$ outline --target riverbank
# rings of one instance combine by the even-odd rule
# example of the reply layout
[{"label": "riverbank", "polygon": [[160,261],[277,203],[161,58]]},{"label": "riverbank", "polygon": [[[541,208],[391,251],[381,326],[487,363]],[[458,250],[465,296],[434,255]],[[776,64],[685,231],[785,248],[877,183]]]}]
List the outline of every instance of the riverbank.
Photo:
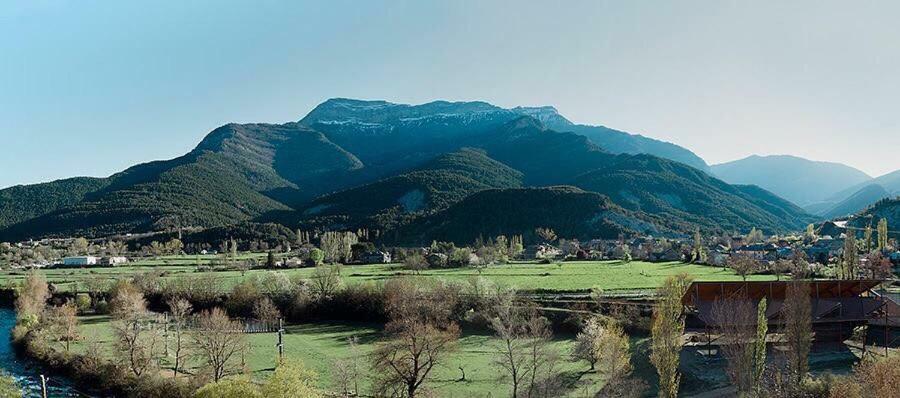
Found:
[{"label": "riverbank", "polygon": [[16,323],[15,311],[10,308],[0,307],[0,336],[7,336],[0,343],[0,368],[15,379],[22,388],[26,398],[41,397],[40,375],[49,376],[48,387],[49,396],[56,397],[89,397],[93,395],[80,393],[71,380],[67,376],[54,372],[31,359],[18,353],[12,341],[12,330]]}]

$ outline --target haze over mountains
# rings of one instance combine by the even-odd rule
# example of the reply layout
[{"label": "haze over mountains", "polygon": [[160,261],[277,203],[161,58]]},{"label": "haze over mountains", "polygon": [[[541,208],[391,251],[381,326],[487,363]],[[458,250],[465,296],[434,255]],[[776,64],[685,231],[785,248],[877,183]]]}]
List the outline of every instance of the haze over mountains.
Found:
[{"label": "haze over mountains", "polygon": [[244,222],[276,222],[292,227],[327,229],[371,228],[383,231],[385,239],[410,242],[437,239],[466,241],[480,235],[523,233],[539,227],[551,227],[571,237],[615,237],[621,234],[687,235],[697,229],[713,232],[745,231],[755,227],[774,233],[799,229],[815,218],[794,204],[758,186],[731,185],[710,175],[706,163],[687,149],[668,143],[603,127],[572,124],[551,107],[505,109],[483,102],[431,102],[420,106],[334,98],[319,105],[300,121],[283,124],[229,124],[213,130],[190,152],[175,159],[140,164],[106,178],[63,180],[46,184],[15,187],[0,191],[0,240],[65,235],[95,236],[166,229],[174,226],[213,227]]},{"label": "haze over mountains", "polygon": [[711,166],[711,173],[728,182],[738,184],[753,184],[766,189],[799,205],[810,213],[826,218],[834,218],[856,213],[884,198],[900,195],[900,171],[874,178],[859,170],[839,163],[814,161],[788,155],[758,156],[754,155],[743,159]]}]

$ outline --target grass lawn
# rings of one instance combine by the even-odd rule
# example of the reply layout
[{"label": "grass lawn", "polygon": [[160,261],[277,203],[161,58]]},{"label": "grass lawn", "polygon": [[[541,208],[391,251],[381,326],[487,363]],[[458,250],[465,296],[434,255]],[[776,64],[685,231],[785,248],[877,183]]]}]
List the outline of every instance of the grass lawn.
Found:
[{"label": "grass lawn", "polygon": [[[381,326],[374,324],[350,323],[318,323],[286,326],[285,345],[285,357],[299,359],[318,373],[320,387],[334,391],[340,387],[332,369],[334,361],[340,358],[349,358],[352,354],[346,339],[355,336],[359,339],[360,352],[363,356],[372,350],[376,341],[382,337]],[[448,357],[443,366],[436,368],[431,386],[442,397],[475,397],[504,396],[508,394],[506,383],[500,380],[501,372],[491,363],[497,356],[497,342],[491,335],[482,333],[466,333],[458,342],[458,349]],[[598,374],[585,372],[588,368],[587,362],[572,362],[567,355],[573,344],[573,336],[558,336],[550,345],[560,355],[559,370],[572,385],[569,396],[586,396],[585,391],[595,391],[602,383]],[[247,334],[251,347],[245,359],[248,371],[258,378],[263,378],[273,370],[277,353],[276,345],[277,338],[274,333]],[[83,353],[89,342],[98,341],[105,347],[104,355],[111,356],[113,351],[109,349],[113,339],[109,316],[81,316],[81,334],[86,338],[74,344],[72,350]],[[359,382],[364,392],[369,390],[369,381],[363,377]],[[365,374],[369,373],[367,360],[363,357],[360,362]],[[459,381],[460,374],[459,365],[465,369],[466,381]],[[645,339],[635,339],[633,344],[642,344]],[[190,363],[191,372],[196,369],[197,363]],[[171,366],[170,362],[162,366]]]},{"label": "grass lawn", "polygon": [[[461,281],[480,275],[497,283],[524,290],[583,291],[597,287],[606,290],[636,290],[657,288],[670,274],[686,273],[701,281],[725,281],[742,279],[729,269],[677,262],[655,263],[636,261],[625,264],[618,261],[586,261],[555,264],[539,264],[532,262],[517,262],[512,264],[492,266],[479,270],[474,268],[432,269],[413,274],[398,265],[356,265],[344,266],[342,274],[346,283],[375,282],[401,276],[409,276],[417,278],[438,278]],[[173,256],[150,260],[141,260],[122,267],[96,268],[62,268],[43,270],[49,281],[62,291],[85,290],[82,282],[88,279],[103,278],[111,281],[131,276],[136,273],[154,271],[162,273],[164,279],[198,275],[197,263],[207,264],[215,256]],[[238,271],[218,271],[212,272],[223,288],[229,288],[243,279],[267,272],[282,272],[290,276],[309,277],[313,268],[300,268],[274,271],[263,269],[250,270],[243,275]],[[0,286],[11,286],[24,278],[26,273],[19,270],[2,270],[0,274]],[[773,275],[752,275],[748,280],[775,280]]]}]

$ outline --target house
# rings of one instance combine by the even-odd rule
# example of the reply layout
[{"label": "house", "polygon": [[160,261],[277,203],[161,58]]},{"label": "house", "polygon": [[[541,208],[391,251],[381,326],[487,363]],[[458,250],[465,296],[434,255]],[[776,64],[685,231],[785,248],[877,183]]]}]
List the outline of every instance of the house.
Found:
[{"label": "house", "polygon": [[127,263],[128,259],[123,256],[111,256],[105,257],[99,260],[99,264],[109,266],[115,266],[119,264]]},{"label": "house", "polygon": [[728,249],[721,245],[718,245],[715,249],[709,252],[708,261],[710,265],[719,266],[725,266],[727,263],[730,256]]},{"label": "house", "polygon": [[386,264],[392,262],[392,257],[390,252],[384,251],[374,251],[365,253],[360,256],[360,261],[366,264]]},{"label": "house", "polygon": [[98,262],[98,258],[94,256],[75,256],[71,257],[65,257],[63,260],[63,265],[70,266],[77,266],[96,265]]},{"label": "house", "polygon": [[545,244],[530,245],[524,252],[523,256],[527,259],[534,259],[555,258],[561,255],[562,253],[560,250],[553,246]]}]

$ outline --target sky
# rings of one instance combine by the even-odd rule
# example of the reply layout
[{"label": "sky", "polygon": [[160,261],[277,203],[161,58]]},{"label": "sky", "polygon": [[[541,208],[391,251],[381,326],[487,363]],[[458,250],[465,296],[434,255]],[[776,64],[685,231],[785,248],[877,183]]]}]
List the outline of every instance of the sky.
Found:
[{"label": "sky", "polygon": [[774,1],[568,1],[559,3],[528,1],[160,1],[0,1],[0,187],[45,181],[74,176],[106,176],[141,162],[176,157],[189,151],[213,128],[229,122],[283,122],[299,120],[317,104],[334,96],[417,104],[437,100],[483,100],[503,107],[552,105],[574,122],[602,125],[680,144],[714,164],[757,154],[791,154],[811,159],[846,163],[875,177],[900,168],[900,125],[897,104],[900,91],[900,2]]}]

